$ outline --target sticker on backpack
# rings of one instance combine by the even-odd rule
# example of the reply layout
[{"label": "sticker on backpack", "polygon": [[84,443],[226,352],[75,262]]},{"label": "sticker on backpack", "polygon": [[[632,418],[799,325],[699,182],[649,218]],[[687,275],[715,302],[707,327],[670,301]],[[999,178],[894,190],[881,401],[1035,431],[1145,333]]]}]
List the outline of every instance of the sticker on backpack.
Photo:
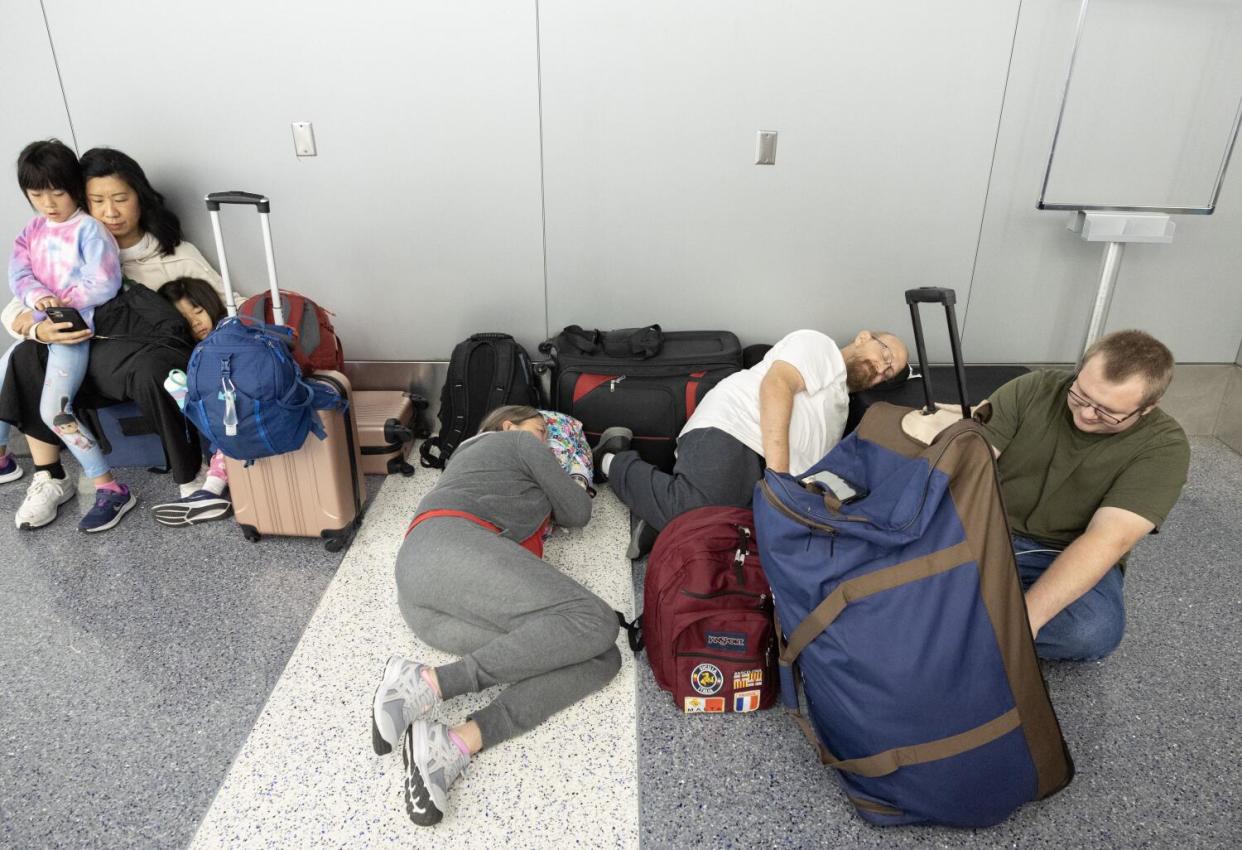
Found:
[{"label": "sticker on backpack", "polygon": [[723,688],[724,680],[720,668],[713,664],[703,663],[695,667],[691,673],[691,685],[697,693],[709,696],[716,694]]}]

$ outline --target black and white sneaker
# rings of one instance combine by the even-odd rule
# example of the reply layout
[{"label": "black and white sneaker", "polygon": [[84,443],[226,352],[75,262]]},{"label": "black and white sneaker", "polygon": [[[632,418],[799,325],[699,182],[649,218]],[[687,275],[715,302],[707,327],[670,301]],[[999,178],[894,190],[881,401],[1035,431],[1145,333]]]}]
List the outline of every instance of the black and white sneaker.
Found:
[{"label": "black and white sneaker", "polygon": [[198,490],[190,495],[173,502],[157,505],[152,508],[154,517],[160,524],[173,527],[190,525],[225,518],[232,514],[232,504],[227,496],[215,494],[207,490]]},{"label": "black and white sneaker", "polygon": [[402,749],[405,771],[403,781],[403,794],[407,813],[414,823],[421,826],[433,826],[441,821],[447,809],[447,796],[449,787],[468,767],[471,758],[450,739],[448,727],[441,723],[417,719],[405,730]]}]

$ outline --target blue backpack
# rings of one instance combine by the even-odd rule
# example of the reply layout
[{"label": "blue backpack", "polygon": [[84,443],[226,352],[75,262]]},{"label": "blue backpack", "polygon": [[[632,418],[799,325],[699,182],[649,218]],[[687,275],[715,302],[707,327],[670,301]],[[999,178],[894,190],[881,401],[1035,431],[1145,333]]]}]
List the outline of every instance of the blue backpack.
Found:
[{"label": "blue backpack", "polygon": [[209,441],[227,456],[250,464],[253,460],[299,450],[310,432],[324,440],[325,432],[316,410],[345,408],[347,402],[334,390],[319,381],[305,379],[291,352],[292,334],[288,328],[245,319],[227,318],[193,350],[187,369],[186,415]]}]

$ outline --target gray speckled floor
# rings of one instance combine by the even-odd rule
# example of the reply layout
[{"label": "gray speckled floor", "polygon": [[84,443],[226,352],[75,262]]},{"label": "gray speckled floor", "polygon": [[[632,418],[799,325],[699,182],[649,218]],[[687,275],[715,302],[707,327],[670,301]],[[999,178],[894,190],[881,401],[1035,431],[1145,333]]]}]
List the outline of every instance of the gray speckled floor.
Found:
[{"label": "gray speckled floor", "polygon": [[639,665],[639,755],[642,844],[645,849],[694,847],[883,848],[912,847],[1235,848],[1242,845],[1242,709],[1242,630],[1242,458],[1212,438],[1194,438],[1190,482],[1162,532],[1139,545],[1127,577],[1128,632],[1118,652],[1101,663],[1047,665],[1045,669],[1054,703],[1077,767],[1075,782],[1050,800],[1025,806],[1001,826],[979,832],[917,827],[881,829],[861,822],[792,722],[777,710],[742,716],[685,717],[656,686],[647,665]]},{"label": "gray speckled floor", "polygon": [[[148,515],[150,504],[176,493],[169,477],[128,469],[122,475],[143,502],[112,531],[92,536],[76,531],[76,522],[91,500],[88,494],[64,506],[56,523],[36,531],[18,532],[11,519],[30,479],[0,486],[0,745],[0,846],[16,848],[120,848],[183,847],[188,843],[343,555],[326,553],[318,540],[283,538],[247,544],[231,519],[178,530],[159,527]],[[383,479],[368,479],[373,495]]]},{"label": "gray speckled floor", "polygon": [[[371,532],[389,542],[351,549],[359,569],[341,572],[335,605],[327,599],[281,686],[272,691],[339,562],[315,541],[276,539],[248,545],[228,522],[180,530],[159,529],[143,510],[103,536],[86,537],[72,527],[86,500],[42,532],[18,533],[7,518],[22,498],[24,481],[0,489],[0,848],[185,847],[241,749],[243,754],[198,836],[198,845],[344,846],[444,844],[443,830],[414,835],[394,804],[395,763],[368,755],[357,698],[339,699],[355,679],[369,683],[387,651],[411,640],[392,616],[374,621],[385,640],[357,624],[366,603],[390,594],[391,544],[421,482],[396,482],[393,510],[377,512]],[[613,743],[600,759],[592,723],[574,719],[614,711],[626,701],[613,689],[541,731],[583,743],[553,769],[573,773],[589,766],[595,792],[581,800],[572,784],[565,813],[578,804],[591,814],[513,830],[510,794],[475,793],[476,786],[533,794],[525,746],[514,746],[461,787],[459,806],[480,818],[459,844],[497,847],[498,836],[554,848],[574,834],[579,846],[630,845],[637,835],[645,848],[700,847],[1236,847],[1242,845],[1240,674],[1242,670],[1242,459],[1216,440],[1194,439],[1191,481],[1162,534],[1145,541],[1134,558],[1126,590],[1131,622],[1122,648],[1104,663],[1048,666],[1049,685],[1079,770],[1073,785],[1049,801],[1027,806],[990,831],[871,827],[858,819],[790,721],[777,711],[741,716],[686,718],[654,684],[645,661],[629,662],[613,688],[636,676],[639,813],[632,815],[632,723],[621,712],[607,718]],[[147,505],[170,492],[168,478],[132,472],[126,476]],[[585,539],[562,550],[588,570],[596,560]],[[311,726],[339,732],[306,737]],[[378,793],[360,794],[359,776]]]},{"label": "gray speckled floor", "polygon": [[[635,742],[634,657],[625,648],[622,669],[606,687],[552,716],[536,729],[477,755],[465,776],[452,786],[447,817],[434,829],[419,828],[409,822],[401,802],[401,755],[375,756],[370,743],[370,702],[388,656],[394,652],[435,665],[452,658],[421,643],[405,624],[396,605],[394,563],[410,518],[438,473],[422,469],[414,479],[390,479],[312,619],[195,836],[192,848],[435,848],[635,848],[638,844],[637,761]],[[632,617],[629,562],[624,557],[629,512],[605,489],[595,501],[588,529],[557,533],[547,544],[547,560]],[[456,698],[437,708],[437,717],[454,724],[495,696],[490,691]]]}]

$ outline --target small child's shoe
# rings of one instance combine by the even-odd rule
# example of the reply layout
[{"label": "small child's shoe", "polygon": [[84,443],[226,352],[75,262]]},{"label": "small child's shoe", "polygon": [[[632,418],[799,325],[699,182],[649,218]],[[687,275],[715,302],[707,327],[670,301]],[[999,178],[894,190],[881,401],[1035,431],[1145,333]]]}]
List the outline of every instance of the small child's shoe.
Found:
[{"label": "small child's shoe", "polygon": [[108,489],[96,489],[96,499],[94,507],[84,515],[78,526],[80,531],[90,533],[106,531],[118,524],[125,514],[137,504],[137,499],[125,485],[120,485],[122,491],[118,492]]},{"label": "small child's shoe", "polygon": [[15,456],[11,453],[6,452],[0,459],[0,484],[6,483],[20,479],[25,474],[22,468],[17,462]]}]

